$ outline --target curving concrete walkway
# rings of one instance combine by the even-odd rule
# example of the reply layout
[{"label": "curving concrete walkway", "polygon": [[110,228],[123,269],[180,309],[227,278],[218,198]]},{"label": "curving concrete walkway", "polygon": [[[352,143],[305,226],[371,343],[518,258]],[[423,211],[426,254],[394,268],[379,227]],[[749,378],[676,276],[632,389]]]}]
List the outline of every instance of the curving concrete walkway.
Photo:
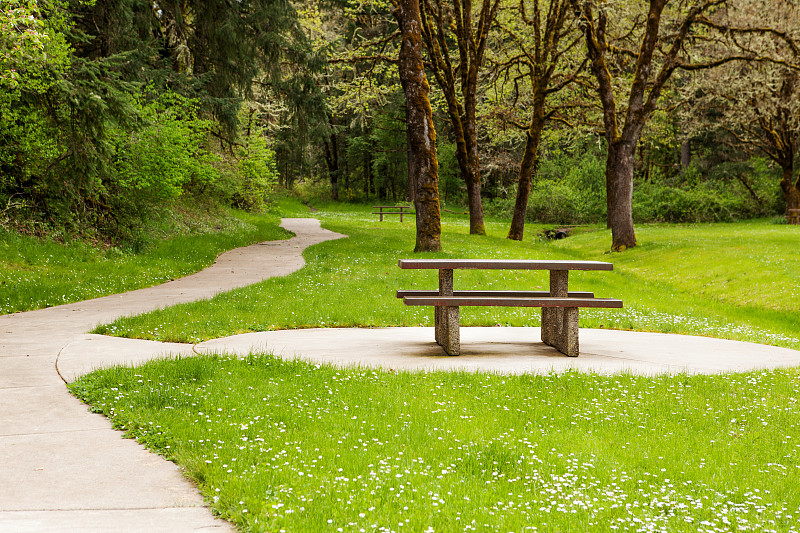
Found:
[{"label": "curving concrete walkway", "polygon": [[[322,229],[316,219],[284,219],[282,227],[297,234],[292,239],[258,244],[221,254],[212,266],[196,274],[158,286],[82,302],[24,313],[0,316],[0,532],[146,532],[233,531],[226,522],[213,518],[193,485],[184,478],[176,466],[147,451],[132,440],[122,439],[103,416],[94,414],[68,393],[55,365],[60,351],[93,327],[128,314],[136,314],[179,303],[210,297],[217,293],[290,273],[305,265],[301,253],[307,246],[344,236]],[[113,345],[111,353],[93,354],[98,366],[114,361],[114,354],[121,343]],[[160,351],[186,351],[185,345],[161,345]]]},{"label": "curving concrete walkway", "polygon": [[221,255],[213,266],[197,274],[153,288],[43,310],[0,317],[0,532],[37,532],[76,531],[137,532],[232,531],[228,524],[212,517],[191,483],[183,478],[175,465],[149,453],[133,441],[121,439],[103,416],[90,414],[84,405],[67,393],[63,383],[101,366],[141,362],[170,353],[181,353],[270,351],[279,356],[340,365],[358,365],[408,370],[456,370],[513,373],[562,371],[569,369],[607,373],[625,371],[639,374],[684,373],[714,373],[800,365],[800,351],[712,338],[605,330],[581,330],[581,357],[567,358],[539,341],[539,328],[462,328],[462,356],[446,357],[433,340],[433,328],[324,329],[288,330],[246,334],[190,345],[117,338],[85,334],[95,324],[173,304],[208,297],[216,293],[294,271],[303,266],[302,250],[309,245],[344,236],[321,229],[315,219],[285,219],[283,226],[297,234],[292,240],[258,244]]}]

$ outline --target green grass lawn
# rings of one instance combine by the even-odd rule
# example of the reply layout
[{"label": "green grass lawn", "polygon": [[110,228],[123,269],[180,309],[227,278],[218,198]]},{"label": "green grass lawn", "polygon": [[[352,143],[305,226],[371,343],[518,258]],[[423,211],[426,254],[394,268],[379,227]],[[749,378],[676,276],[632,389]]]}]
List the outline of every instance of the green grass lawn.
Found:
[{"label": "green grass lawn", "polygon": [[138,368],[98,371],[70,385],[72,392],[112,419],[115,426],[177,463],[195,480],[212,509],[247,532],[374,532],[539,531],[798,532],[800,521],[800,376],[798,369],[717,376],[609,377],[571,372],[560,375],[512,376],[457,373],[394,373],[365,370],[343,370],[263,356],[241,359],[205,356],[152,362]]},{"label": "green grass lawn", "polygon": [[196,228],[186,234],[154,242],[141,253],[124,252],[116,248],[100,249],[79,241],[64,244],[19,234],[0,229],[0,314],[31,310],[79,301],[154,285],[193,273],[211,264],[220,252],[261,241],[289,238],[290,234],[279,227],[279,217],[275,215],[252,216],[242,212],[234,212],[213,226]]},{"label": "green grass lawn", "polygon": [[[459,373],[413,373],[334,368],[256,354],[249,357],[200,356],[95,372],[69,385],[73,393],[110,417],[115,426],[176,463],[195,481],[212,509],[244,531],[274,532],[635,531],[697,532],[764,531],[800,533],[800,369],[706,376],[603,376],[574,373],[526,376]],[[522,243],[505,240],[505,224],[488,223],[488,237],[470,237],[465,219],[451,216],[444,222],[444,253],[425,256],[514,258],[595,259],[614,262],[614,273],[592,272],[571,275],[571,288],[624,299],[625,309],[581,313],[581,327],[604,327],[698,334],[800,348],[797,291],[792,275],[799,268],[800,229],[761,221],[695,226],[659,225],[638,227],[640,246],[619,254],[606,254],[611,235],[596,227],[559,242],[528,238]],[[400,271],[396,259],[413,256],[414,222],[378,222],[363,208],[315,212],[325,227],[351,236],[306,249],[307,266],[296,273],[198,302],[122,320],[98,329],[105,333],[190,342],[238,332],[285,328],[431,324],[430,310],[404,307],[393,295],[396,288],[434,288],[436,272]],[[545,288],[546,274],[497,271],[456,273],[457,288]],[[538,325],[538,313],[521,309],[463,309],[462,323],[478,325]]]}]

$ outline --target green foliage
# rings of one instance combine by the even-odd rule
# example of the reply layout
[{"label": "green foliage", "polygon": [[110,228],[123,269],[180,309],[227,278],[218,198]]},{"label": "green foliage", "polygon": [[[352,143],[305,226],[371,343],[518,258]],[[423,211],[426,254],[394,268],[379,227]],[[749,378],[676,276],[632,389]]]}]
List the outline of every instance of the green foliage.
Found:
[{"label": "green foliage", "polygon": [[582,190],[567,181],[561,182],[549,181],[537,181],[532,188],[529,199],[528,208],[526,215],[527,220],[545,223],[564,224],[572,224],[598,221],[584,209],[585,201],[593,197],[584,194]]},{"label": "green foliage", "polygon": [[131,100],[138,120],[135,129],[114,124],[109,125],[108,153],[112,164],[105,170],[103,190],[105,201],[113,210],[115,217],[111,230],[118,241],[138,246],[137,242],[147,226],[169,208],[173,200],[186,193],[198,198],[213,196],[212,202],[226,202],[231,195],[226,189],[226,182],[239,183],[237,175],[225,177],[224,173],[229,168],[222,164],[222,156],[212,151],[208,138],[213,126],[212,120],[201,118],[198,99],[190,99],[169,91],[160,92],[146,91],[143,96]]},{"label": "green foliage", "polygon": [[64,35],[70,24],[62,13],[60,2],[37,2],[18,0],[2,0],[0,14],[0,203],[7,204],[11,195],[23,196],[16,186],[19,180],[27,184],[31,176],[42,172],[59,154],[58,139],[53,136],[44,109],[27,105],[33,99],[41,99],[47,94],[70,67],[69,48]]},{"label": "green foliage", "polygon": [[19,91],[24,90],[41,94],[54,82],[52,73],[65,70],[69,64],[69,48],[63,32],[67,25],[66,17],[59,11],[64,7],[60,1],[2,0],[0,14],[0,95],[0,102],[4,107],[19,97]]},{"label": "green foliage", "polygon": [[682,177],[677,176],[669,180],[640,181],[635,184],[634,199],[634,220],[666,222],[726,222],[773,215],[781,211],[782,203],[776,170],[769,167],[764,159],[755,158],[744,164],[732,163],[720,163],[705,176],[694,164],[687,169]]},{"label": "green foliage", "polygon": [[[646,177],[638,174],[634,188],[634,219],[637,223],[654,222],[727,222],[774,215],[780,212],[782,205],[776,169],[759,157],[744,163],[721,163],[707,170],[691,165],[683,174],[666,172],[656,168]],[[605,155],[589,144],[584,144],[581,149],[571,152],[554,151],[542,158],[538,174],[531,187],[526,220],[533,222],[556,224],[580,224],[605,222],[606,214],[605,179]],[[486,213],[496,217],[510,219],[514,205],[514,197],[486,202]]]},{"label": "green foliage", "polygon": [[378,198],[392,202],[405,198],[408,184],[408,177],[406,145],[406,135],[403,123],[398,120],[399,110],[394,107],[389,107],[374,120],[374,128],[371,134],[371,142],[376,148],[373,160],[374,189]]},{"label": "green foliage", "polygon": [[322,202],[327,203],[331,201],[331,191],[330,184],[323,181],[305,180],[295,185],[291,191],[305,204],[314,206]]},{"label": "green foliage", "polygon": [[114,154],[114,180],[124,192],[126,198],[156,204],[160,201],[180,196],[188,183],[199,184],[214,183],[218,178],[218,172],[212,164],[217,159],[204,148],[206,133],[211,126],[210,121],[198,118],[197,100],[191,100],[171,92],[164,92],[148,103],[136,102],[137,111],[144,125],[133,132],[115,126],[110,133]]},{"label": "green foliage", "polygon": [[262,210],[267,204],[269,197],[274,190],[278,180],[278,175],[275,158],[275,152],[269,147],[266,132],[261,127],[253,126],[243,140],[245,144],[237,149],[238,160],[236,168],[238,173],[238,185],[234,194],[234,202],[238,207],[254,211]]},{"label": "green foliage", "polygon": [[[136,0],[47,0],[40,2],[1,0],[0,30],[0,206],[3,225],[49,232],[81,235],[136,246],[149,223],[158,218],[175,198],[187,193],[258,210],[265,205],[278,173],[263,129],[249,128],[245,139],[237,135],[237,114],[244,96],[267,98],[279,103],[304,94],[302,105],[312,106],[311,59],[292,4],[283,0],[256,0],[243,5],[220,0],[174,4]],[[257,95],[252,91],[255,79],[264,90]]]}]

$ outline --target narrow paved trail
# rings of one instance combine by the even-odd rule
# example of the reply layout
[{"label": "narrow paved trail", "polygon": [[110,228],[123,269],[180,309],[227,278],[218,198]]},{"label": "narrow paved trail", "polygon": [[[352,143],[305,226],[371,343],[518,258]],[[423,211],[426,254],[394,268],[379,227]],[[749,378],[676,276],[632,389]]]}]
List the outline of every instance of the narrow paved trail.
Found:
[{"label": "narrow paved trail", "polygon": [[[150,532],[233,531],[226,522],[213,518],[194,486],[183,477],[176,465],[150,453],[133,440],[123,439],[103,416],[90,413],[86,406],[69,394],[56,366],[60,351],[98,324],[109,322],[121,316],[138,314],[171,305],[207,298],[219,293],[296,271],[304,265],[302,251],[308,246],[344,236],[323,229],[317,219],[283,219],[282,227],[295,233],[293,239],[261,243],[223,253],[209,269],[159,286],[36,311],[0,316],[0,532]],[[165,344],[164,351],[186,352],[188,346]]]}]

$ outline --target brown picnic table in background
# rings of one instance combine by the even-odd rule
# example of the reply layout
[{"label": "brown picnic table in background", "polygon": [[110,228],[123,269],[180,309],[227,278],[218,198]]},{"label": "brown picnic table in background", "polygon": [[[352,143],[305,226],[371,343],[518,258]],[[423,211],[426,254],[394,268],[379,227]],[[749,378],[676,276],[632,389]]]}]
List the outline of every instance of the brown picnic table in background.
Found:
[{"label": "brown picnic table in background", "polygon": [[[408,215],[412,214],[410,206],[404,206],[396,205],[394,206],[373,206],[372,205],[373,209],[378,209],[378,211],[371,214],[379,214],[380,218],[378,220],[383,221],[384,215],[400,215],[400,222],[402,222],[404,214]],[[389,211],[383,211],[385,210],[391,210]]]}]

